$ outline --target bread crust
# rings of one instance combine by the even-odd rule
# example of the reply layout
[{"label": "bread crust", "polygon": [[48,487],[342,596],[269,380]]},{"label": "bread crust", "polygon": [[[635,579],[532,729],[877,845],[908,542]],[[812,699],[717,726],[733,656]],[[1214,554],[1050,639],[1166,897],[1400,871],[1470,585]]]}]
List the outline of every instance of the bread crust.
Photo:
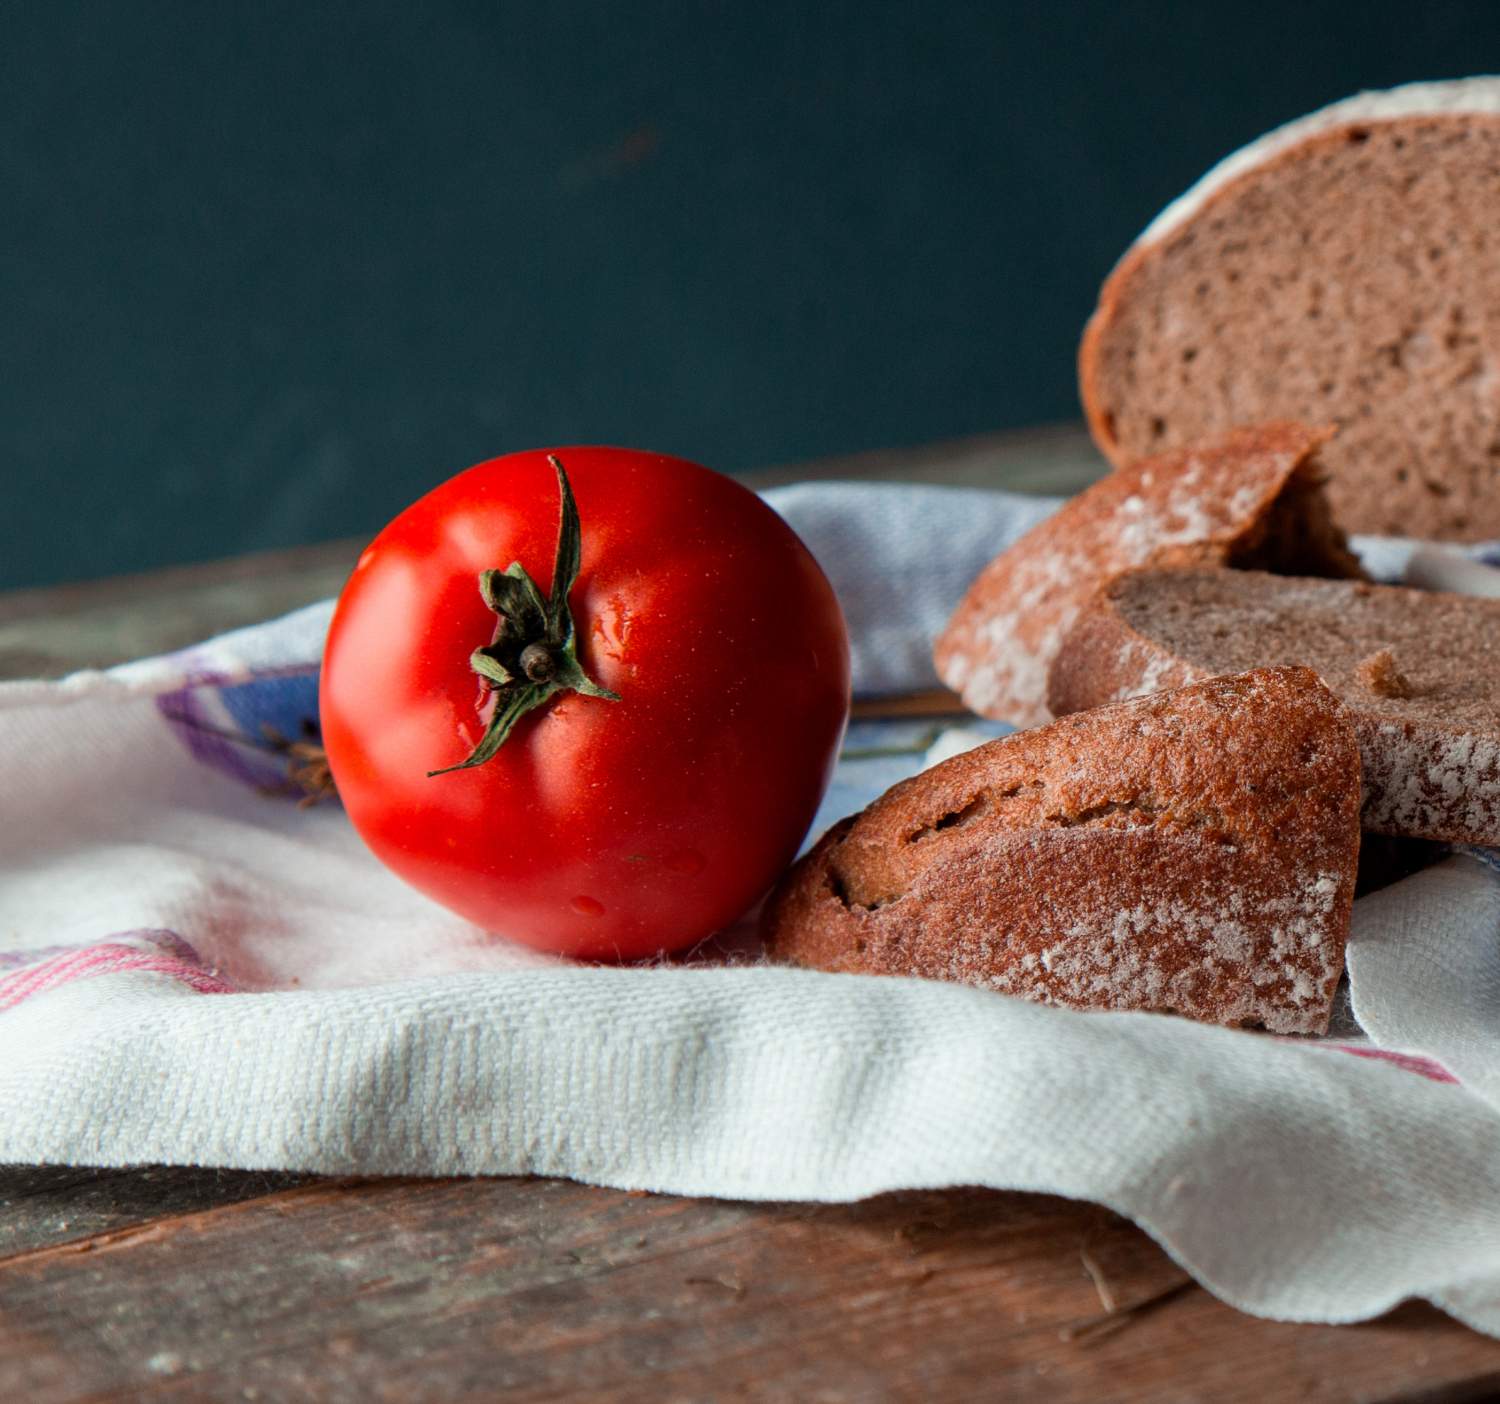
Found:
[{"label": "bread crust", "polygon": [[[1500,662],[1500,602],[1370,583],[1280,579],[1257,573],[1186,570],[1127,572],[1107,583],[1090,602],[1056,656],[1049,677],[1049,704],[1060,716],[1148,694],[1261,662],[1310,664],[1345,704],[1362,753],[1363,824],[1371,833],[1483,845],[1500,845],[1500,704],[1493,681]],[[1194,643],[1170,642],[1144,625],[1144,601],[1173,601],[1195,634]]]},{"label": "bread crust", "polygon": [[1273,422],[1245,428],[1142,462],[1095,483],[995,558],[976,578],[936,642],[933,657],[939,675],[975,712],[1025,727],[1049,720],[1045,684],[1051,660],[1078,614],[1100,583],[1119,571],[1148,564],[1219,564],[1282,547],[1292,552],[1304,572],[1358,577],[1361,572],[1322,503],[1316,454],[1333,436],[1331,428]]},{"label": "bread crust", "polygon": [[858,816],[833,828],[787,876],[764,910],[763,928],[772,958],[823,969],[956,980],[1071,1008],[1159,1009],[1213,1022],[1308,1034],[1325,1030],[1343,959],[1358,853],[1359,752],[1344,709],[1308,669],[1265,669],[1075,716],[981,746],[898,785]]},{"label": "bread crust", "polygon": [[[1399,443],[1408,431],[1403,418],[1381,421],[1381,399],[1356,375],[1348,386],[1330,380],[1322,397],[1265,388],[1252,404],[1242,386],[1222,406],[1214,396],[1198,399],[1200,418],[1177,435],[1206,433],[1215,426],[1269,415],[1302,414],[1343,423],[1347,434],[1330,463],[1334,506],[1343,525],[1353,531],[1430,536],[1436,539],[1481,540],[1500,534],[1500,508],[1483,484],[1494,481],[1488,447],[1471,445],[1472,458],[1426,466],[1402,461]],[[1118,468],[1128,466],[1142,451],[1123,444],[1106,385],[1105,352],[1133,308],[1132,297],[1146,267],[1181,243],[1210,230],[1255,182],[1266,182],[1304,163],[1311,165],[1334,156],[1368,131],[1424,123],[1462,124],[1500,134],[1500,114],[1491,106],[1380,107],[1379,99],[1399,95],[1375,94],[1369,111],[1352,104],[1336,104],[1327,117],[1345,116],[1329,125],[1307,119],[1290,125],[1285,140],[1266,140],[1262,155],[1252,147],[1223,163],[1224,175],[1212,174],[1162,214],[1125,253],[1105,281],[1078,347],[1078,379],[1084,416],[1100,452]],[[1472,371],[1456,367],[1443,394],[1454,398],[1442,421],[1473,415],[1457,386]],[[1355,323],[1352,336],[1369,336],[1368,361],[1389,353],[1400,362],[1401,349]],[[1158,375],[1151,387],[1163,408],[1177,392]],[[1476,419],[1473,431],[1487,446],[1494,437],[1492,428]],[[1425,304],[1433,293],[1414,283],[1414,302]],[[1187,207],[1174,219],[1165,216],[1180,206]],[[1478,354],[1476,376],[1488,359]],[[1153,400],[1141,411],[1159,412]],[[1351,334],[1330,328],[1320,335]],[[1468,336],[1460,327],[1447,335]],[[1160,447],[1174,442],[1170,433]]]}]

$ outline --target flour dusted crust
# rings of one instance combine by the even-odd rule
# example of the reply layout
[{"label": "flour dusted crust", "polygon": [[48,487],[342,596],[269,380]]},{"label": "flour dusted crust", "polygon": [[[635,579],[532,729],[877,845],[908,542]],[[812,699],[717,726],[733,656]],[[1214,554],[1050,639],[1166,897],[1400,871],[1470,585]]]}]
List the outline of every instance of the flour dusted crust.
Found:
[{"label": "flour dusted crust", "polygon": [[1150,563],[1213,564],[1263,560],[1277,568],[1296,568],[1310,573],[1358,576],[1359,568],[1327,515],[1316,458],[1333,431],[1294,423],[1271,423],[1244,429],[1133,465],[1091,486],[993,560],[975,580],[936,644],[933,658],[940,676],[977,713],[1025,727],[1047,720],[1046,685],[1048,666],[1081,608],[1102,581],[1123,570]]},{"label": "flour dusted crust", "polygon": [[1359,752],[1343,708],[1308,669],[1262,669],[1074,716],[979,747],[896,786],[857,817],[834,828],[791,872],[766,907],[763,924],[772,958],[824,969],[955,980],[1073,1008],[1166,1010],[1204,1021],[1298,1033],[1323,1032],[1342,967],[1358,854]]},{"label": "flour dusted crust", "polygon": [[1091,429],[1103,452],[1119,466],[1237,423],[1281,416],[1341,426],[1326,455],[1334,514],[1348,530],[1464,540],[1500,537],[1500,243],[1491,234],[1500,218],[1500,78],[1484,77],[1358,95],[1289,124],[1228,157],[1152,222],[1107,280],[1080,349],[1080,387]]},{"label": "flour dusted crust", "polygon": [[1292,579],[1260,573],[1188,569],[1129,572],[1106,585],[1082,614],[1054,661],[1048,693],[1052,708],[1067,713],[1254,666],[1295,663],[1310,666],[1346,704],[1363,754],[1364,827],[1376,833],[1488,845],[1500,844],[1500,600],[1355,582]]}]

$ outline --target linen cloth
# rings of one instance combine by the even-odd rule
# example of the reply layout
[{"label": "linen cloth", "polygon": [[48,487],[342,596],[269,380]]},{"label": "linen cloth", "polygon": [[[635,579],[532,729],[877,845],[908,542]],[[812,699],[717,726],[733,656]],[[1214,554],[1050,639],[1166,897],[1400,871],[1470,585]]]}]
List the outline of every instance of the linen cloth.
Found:
[{"label": "linen cloth", "polygon": [[[621,969],[568,965],[479,931],[402,886],[366,853],[335,803],[299,808],[278,738],[295,740],[315,714],[317,662],[329,611],[324,605],[166,657],[61,680],[0,686],[0,1161],[111,1166],[161,1162],[330,1172],[559,1175],[601,1184],[730,1198],[844,1200],[899,1188],[979,1184],[1092,1199],[1134,1219],[1211,1291],[1247,1312],[1293,1320],[1355,1321],[1415,1295],[1500,1335],[1500,870],[1493,855],[1471,850],[1357,903],[1349,955],[1350,1011],[1328,1040],[1280,1039],[1141,1013],[1074,1014],[950,984],[781,970],[759,960],[749,920],[685,957]],[[803,486],[768,495],[824,562],[851,619],[857,688],[867,693],[932,685],[928,644],[979,567],[1056,504],[975,491],[846,485]],[[939,738],[912,723],[855,724],[817,829],[928,762],[1002,730],[982,723]],[[1405,569],[1410,550],[1387,542],[1368,551],[1388,572]]]}]

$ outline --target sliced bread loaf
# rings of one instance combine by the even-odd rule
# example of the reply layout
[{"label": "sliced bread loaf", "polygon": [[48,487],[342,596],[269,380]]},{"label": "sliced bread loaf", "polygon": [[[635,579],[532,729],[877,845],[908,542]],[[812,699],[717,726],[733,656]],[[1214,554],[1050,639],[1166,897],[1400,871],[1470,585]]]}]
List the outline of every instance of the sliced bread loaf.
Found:
[{"label": "sliced bread loaf", "polygon": [[1363,754],[1365,827],[1377,833],[1500,845],[1500,600],[1353,582],[1290,579],[1262,573],[1190,570],[1130,572],[1109,583],[1084,612],[1053,663],[1049,704],[1061,714],[1259,665],[1302,664],[1313,668],[1350,709]]},{"label": "sliced bread loaf", "polygon": [[1500,219],[1500,78],[1478,78],[1363,94],[1290,124],[1224,160],[1149,226],[1107,280],[1080,347],[1080,387],[1090,426],[1103,452],[1119,465],[1237,424],[1276,416],[1340,426],[1324,455],[1335,517],[1349,531],[1467,540],[1500,537],[1500,241],[1492,235]]},{"label": "sliced bread loaf", "polygon": [[860,815],[833,828],[789,874],[764,910],[763,926],[772,958],[824,969],[945,978],[1079,1009],[1158,1009],[1223,1024],[1260,1024],[1285,1033],[1324,1030],[1343,959],[1358,854],[1359,753],[1345,710],[1309,669],[1261,670],[1074,716],[986,744],[897,785]]},{"label": "sliced bread loaf", "polygon": [[1272,423],[1233,431],[1222,437],[1136,464],[1089,487],[995,558],[976,578],[934,646],[936,670],[973,711],[1023,727],[1047,720],[1046,683],[1049,664],[1081,608],[1103,580],[1127,568],[1149,564],[1225,564],[1315,575],[1354,577],[1361,573],[1328,513],[1317,456],[1331,437],[1331,431],[1292,423]]}]

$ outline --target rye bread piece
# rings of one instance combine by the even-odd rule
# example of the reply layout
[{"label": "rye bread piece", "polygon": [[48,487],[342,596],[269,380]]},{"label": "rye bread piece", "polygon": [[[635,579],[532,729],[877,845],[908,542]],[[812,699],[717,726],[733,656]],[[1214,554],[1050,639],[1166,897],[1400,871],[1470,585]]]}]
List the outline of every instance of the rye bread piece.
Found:
[{"label": "rye bread piece", "polygon": [[1500,241],[1493,237],[1500,215],[1500,77],[1411,85],[1348,99],[1283,127],[1224,160],[1152,222],[1108,278],[1080,348],[1080,387],[1089,425],[1102,451],[1119,466],[1235,424],[1276,417],[1339,425],[1339,436],[1325,451],[1334,516],[1349,531],[1470,541],[1500,537]]},{"label": "rye bread piece", "polygon": [[976,578],[935,644],[934,659],[938,673],[973,711],[1023,727],[1048,720],[1046,685],[1048,666],[1081,608],[1105,579],[1128,568],[1151,564],[1220,564],[1301,574],[1360,578],[1362,573],[1329,515],[1317,456],[1333,435],[1330,429],[1276,422],[1247,428],[1131,466],[1089,487],[995,558]]},{"label": "rye bread piece", "polygon": [[1363,826],[1376,833],[1488,845],[1500,844],[1500,600],[1355,582],[1298,580],[1256,572],[1181,570],[1130,572],[1107,584],[1080,618],[1052,666],[1049,704],[1063,714],[1261,665],[1300,664],[1312,667],[1349,708],[1363,756]]},{"label": "rye bread piece", "polygon": [[834,827],[784,880],[764,910],[763,929],[773,959],[829,970],[956,980],[1072,1008],[1163,1010],[1210,1022],[1300,1033],[1323,1032],[1342,967],[1359,848],[1359,753],[1345,710],[1310,669],[1263,669],[1075,716],[983,745],[895,786],[861,814]]}]

